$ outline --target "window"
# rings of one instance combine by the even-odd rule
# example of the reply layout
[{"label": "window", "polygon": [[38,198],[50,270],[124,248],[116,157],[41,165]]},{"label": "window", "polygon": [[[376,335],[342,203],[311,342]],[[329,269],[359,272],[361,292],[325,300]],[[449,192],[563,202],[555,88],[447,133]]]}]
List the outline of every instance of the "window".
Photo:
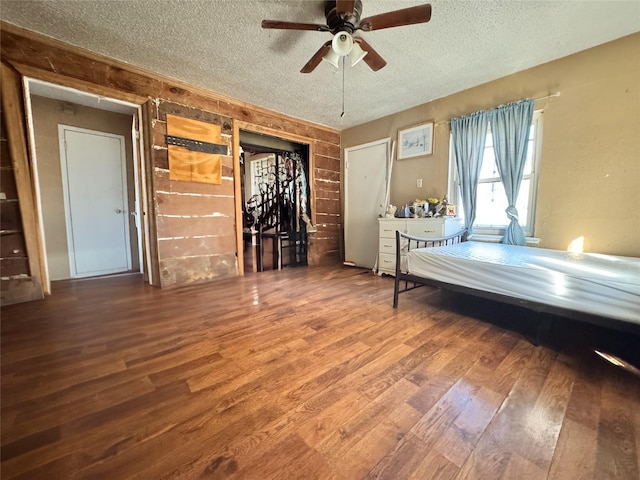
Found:
[{"label": "window", "polygon": [[[486,141],[479,182],[477,190],[476,217],[473,227],[475,234],[502,235],[509,222],[504,210],[508,207],[506,195],[497,168],[491,132],[489,125]],[[542,111],[534,112],[530,130],[526,164],[520,189],[516,204],[519,216],[519,222],[523,229],[525,236],[530,237],[534,235],[535,211],[537,187],[537,176],[539,168],[542,133]],[[459,181],[455,164],[455,154],[452,141],[450,144],[450,198],[454,199],[460,216],[464,219],[464,211],[460,194]]]},{"label": "window", "polygon": [[260,186],[261,185],[275,183],[275,178],[276,160],[274,154],[269,154],[268,156],[264,156],[256,159],[251,159],[250,163],[251,167],[251,183],[250,192],[251,196],[260,196],[262,192]]}]

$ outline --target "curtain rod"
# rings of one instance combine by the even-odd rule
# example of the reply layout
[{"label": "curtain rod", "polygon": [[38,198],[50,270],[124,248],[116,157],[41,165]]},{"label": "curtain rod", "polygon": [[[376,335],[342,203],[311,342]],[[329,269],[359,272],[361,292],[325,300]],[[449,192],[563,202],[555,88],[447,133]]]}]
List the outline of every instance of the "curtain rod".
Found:
[{"label": "curtain rod", "polygon": [[535,101],[543,100],[548,99],[554,97],[558,97],[562,94],[559,92],[555,92],[555,93],[532,99]]},{"label": "curtain rod", "polygon": [[[555,93],[540,97],[534,98],[533,101],[535,102],[555,97],[559,97],[561,94],[561,92],[555,92]],[[449,124],[451,120],[446,120],[448,121],[443,121],[437,122],[436,121],[435,126]]]}]

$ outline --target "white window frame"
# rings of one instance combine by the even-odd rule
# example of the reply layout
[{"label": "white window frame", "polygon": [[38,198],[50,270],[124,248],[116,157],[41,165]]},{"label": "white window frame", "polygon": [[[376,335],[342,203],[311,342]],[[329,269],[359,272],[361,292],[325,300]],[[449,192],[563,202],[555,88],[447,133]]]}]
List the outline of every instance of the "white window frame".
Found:
[{"label": "white window frame", "polygon": [[[528,243],[537,243],[539,239],[534,238],[538,188],[541,157],[543,129],[543,110],[536,110],[533,115],[532,122],[535,132],[535,138],[532,143],[534,150],[532,157],[533,160],[531,173],[523,176],[530,180],[530,184],[528,206],[528,213],[524,229],[524,233]],[[455,151],[453,144],[452,138],[450,135],[449,174],[449,183],[448,190],[451,203],[457,204],[459,215],[464,215],[461,208],[462,204],[457,171],[455,160]],[[489,241],[500,241],[506,230],[506,226],[480,225],[474,223],[473,229],[474,233],[474,238]],[[494,178],[490,181],[497,181]],[[490,135],[490,129],[487,134]]]}]

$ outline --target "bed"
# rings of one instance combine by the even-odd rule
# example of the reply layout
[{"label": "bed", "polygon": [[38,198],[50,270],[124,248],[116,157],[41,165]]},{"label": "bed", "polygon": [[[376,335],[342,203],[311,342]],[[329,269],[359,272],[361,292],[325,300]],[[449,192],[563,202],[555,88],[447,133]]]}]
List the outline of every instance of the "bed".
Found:
[{"label": "bed", "polygon": [[462,231],[452,236],[434,239],[422,239],[396,231],[396,270],[393,307],[397,308],[399,294],[423,285],[431,285],[463,293],[517,305],[540,312],[587,322],[640,335],[640,258],[583,253],[578,254],[554,250],[470,241],[466,241],[466,232]]}]

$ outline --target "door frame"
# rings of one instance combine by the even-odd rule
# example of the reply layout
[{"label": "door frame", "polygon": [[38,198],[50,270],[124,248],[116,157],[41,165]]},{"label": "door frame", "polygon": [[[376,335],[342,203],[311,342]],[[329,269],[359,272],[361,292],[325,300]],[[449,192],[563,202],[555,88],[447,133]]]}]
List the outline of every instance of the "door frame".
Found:
[{"label": "door frame", "polygon": [[[120,173],[124,195],[123,202],[123,206],[126,215],[124,223],[125,237],[126,259],[127,271],[131,271],[132,266],[131,251],[128,204],[128,187],[126,165],[125,137],[122,135],[76,127],[62,124],[58,124],[59,147],[60,153],[60,162],[62,177],[63,199],[65,211],[65,222],[67,238],[67,249],[69,257],[69,265],[71,278],[81,278],[95,275],[79,275],[76,268],[75,255],[76,257],[73,239],[73,221],[71,213],[71,203],[69,195],[69,182],[67,153],[65,132],[70,131],[78,133],[97,135],[117,139],[120,141]],[[114,273],[119,273],[120,271],[115,272],[106,271],[105,274]]]},{"label": "door frame", "polygon": [[[97,100],[99,105],[112,104],[128,108],[132,117],[132,140],[135,187],[135,201],[138,245],[140,272],[144,274],[145,282],[155,285],[154,268],[158,260],[151,254],[152,248],[150,237],[153,219],[150,213],[151,206],[148,198],[149,182],[146,159],[150,154],[144,139],[149,135],[144,126],[144,113],[143,109],[147,99],[132,99],[136,101],[145,101],[145,103],[135,103],[110,96],[102,89],[98,89],[94,92],[90,87],[84,90],[64,85],[65,81],[52,74],[42,71],[35,75],[33,71],[22,75],[22,86],[25,110],[27,136],[26,136],[31,164],[29,168],[33,178],[35,207],[37,219],[37,232],[41,261],[43,265],[42,274],[43,289],[45,294],[51,294],[51,281],[48,269],[44,223],[42,216],[42,203],[37,166],[38,160],[35,143],[35,133],[31,100],[30,83],[36,83],[43,84],[56,89],[67,95],[74,95],[80,97],[90,97]],[[106,110],[111,109],[98,106],[94,108]]]},{"label": "door frame", "polygon": [[309,146],[308,147],[308,166],[309,170],[308,175],[311,215],[311,222],[316,225],[315,165],[315,140],[311,138],[266,127],[234,119],[233,122],[233,149],[235,197],[236,233],[236,243],[238,266],[238,276],[244,276],[243,230],[242,219],[242,205],[244,201],[241,190],[240,165],[240,130],[261,134]]},{"label": "door frame", "polygon": [[[343,172],[344,184],[343,190],[344,194],[344,209],[343,216],[344,220],[343,224],[344,232],[344,248],[345,262],[349,260],[346,257],[347,253],[348,237],[348,229],[347,227],[349,222],[348,195],[349,190],[348,187],[349,153],[353,151],[376,146],[379,145],[386,145],[385,177],[386,181],[385,185],[385,189],[388,189],[390,172],[389,171],[390,155],[391,138],[388,137],[363,144],[345,148],[344,151],[344,174]],[[378,236],[377,230],[371,234]]]}]

